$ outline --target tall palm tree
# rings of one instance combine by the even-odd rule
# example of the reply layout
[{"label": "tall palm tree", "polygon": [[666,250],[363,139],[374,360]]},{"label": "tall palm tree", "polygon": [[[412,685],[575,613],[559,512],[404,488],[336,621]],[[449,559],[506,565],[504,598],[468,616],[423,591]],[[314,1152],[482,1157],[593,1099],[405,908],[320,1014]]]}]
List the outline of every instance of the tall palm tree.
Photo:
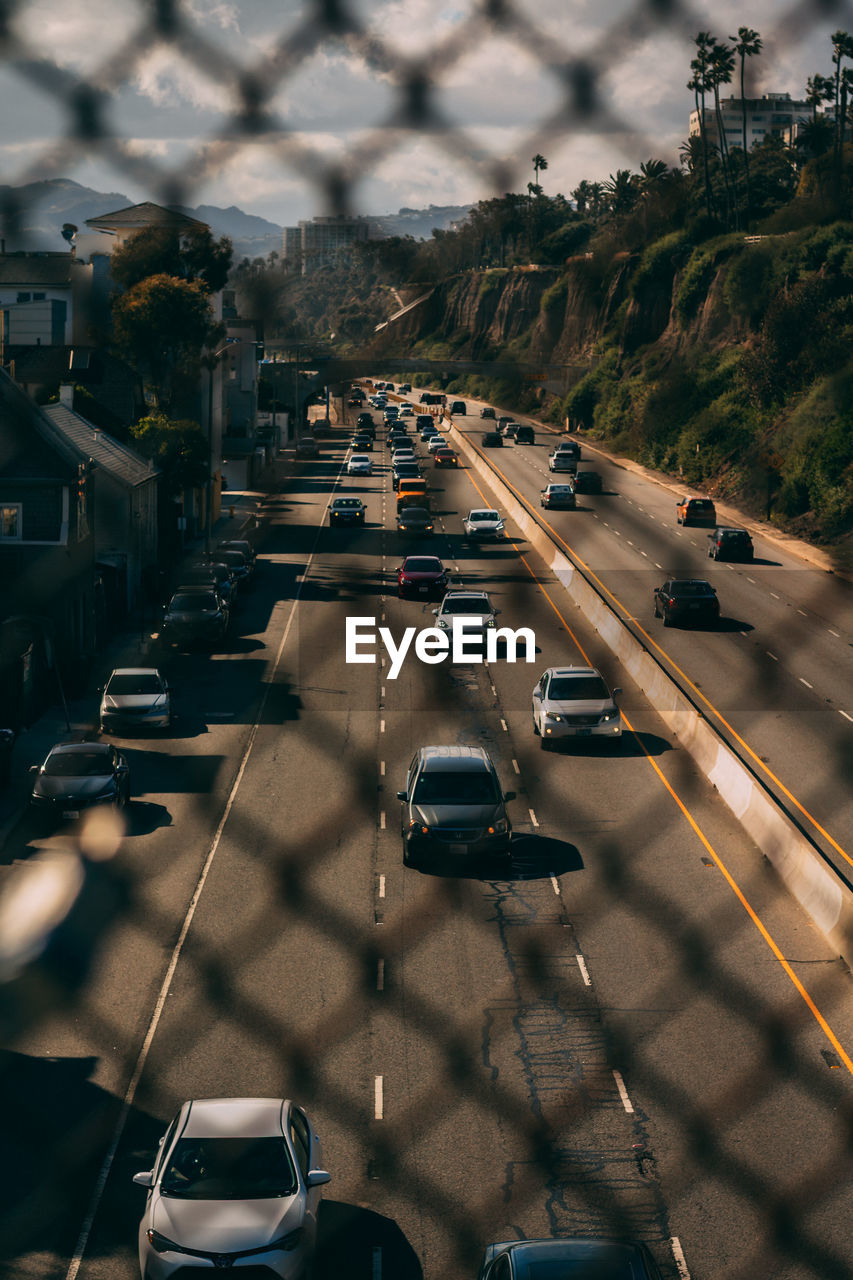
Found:
[{"label": "tall palm tree", "polygon": [[668,166],[665,161],[657,159],[650,159],[640,164],[639,186],[643,194],[648,194],[658,186],[663,178],[668,172]]},{"label": "tall palm tree", "polygon": [[805,100],[812,108],[812,123],[817,121],[817,109],[820,104],[832,101],[834,96],[834,82],[832,78],[823,76],[818,73],[807,79]]},{"label": "tall palm tree", "polygon": [[718,133],[721,163],[727,204],[727,226],[730,222],[733,207],[727,139],[721,114],[719,88],[720,84],[730,84],[734,70],[734,53],[728,46],[714,40],[709,55],[709,82],[714,94],[715,112]]},{"label": "tall palm tree", "polygon": [[837,159],[840,153],[840,135],[841,131],[840,112],[841,64],[844,58],[853,59],[853,38],[846,32],[839,30],[831,35],[833,50],[833,62],[835,66],[834,81],[835,137],[835,154]]},{"label": "tall palm tree", "polygon": [[614,214],[628,212],[633,206],[637,197],[637,186],[635,178],[628,169],[618,169],[615,175],[611,174],[608,180],[603,184],[605,193],[609,196],[611,209]]},{"label": "tall palm tree", "polygon": [[709,32],[700,31],[695,38],[696,56],[689,64],[693,75],[687,86],[694,91],[694,93],[700,128],[700,137],[702,141],[704,173],[707,213],[711,216],[713,211],[711,190],[707,132],[705,116],[705,94],[708,87],[709,59],[710,50],[714,41]]},{"label": "tall palm tree", "polygon": [[742,139],[746,195],[745,222],[749,220],[751,201],[749,162],[749,149],[747,145],[747,114],[745,94],[745,59],[759,54],[762,49],[762,42],[759,33],[746,26],[739,26],[737,36],[729,36],[734,45],[734,53],[740,58],[740,80],[742,119]]},{"label": "tall palm tree", "polygon": [[548,163],[545,157],[538,153],[532,158],[534,173],[534,185],[539,186],[539,172],[548,169]]},{"label": "tall palm tree", "polygon": [[602,211],[604,192],[604,187],[602,183],[598,182],[594,182],[590,184],[590,200],[592,216],[597,219]]},{"label": "tall palm tree", "polygon": [[592,198],[591,183],[584,178],[571,193],[572,196],[576,203],[576,209],[579,214],[585,213],[590,206]]}]

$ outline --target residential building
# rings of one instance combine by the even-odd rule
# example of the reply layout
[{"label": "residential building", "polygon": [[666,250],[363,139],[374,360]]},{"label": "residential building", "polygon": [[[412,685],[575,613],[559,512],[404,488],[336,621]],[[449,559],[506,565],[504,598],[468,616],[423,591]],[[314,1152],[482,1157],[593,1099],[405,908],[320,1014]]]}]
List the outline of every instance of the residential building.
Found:
[{"label": "residential building", "polygon": [[12,345],[5,348],[5,363],[10,376],[39,404],[56,396],[62,383],[70,382],[81,389],[78,407],[94,424],[122,437],[126,436],[129,426],[145,412],[142,388],[138,375],[129,365],[103,348],[95,346],[28,346]]},{"label": "residential building", "polygon": [[[746,101],[746,128],[747,148],[750,149],[770,134],[780,137],[788,145],[792,144],[796,126],[812,119],[812,106],[803,100],[794,100],[789,93],[769,93],[760,97],[743,99],[732,96],[720,100],[720,112],[725,139],[729,149],[743,146],[743,102]],[[706,135],[712,145],[719,146],[719,131],[712,97],[706,96],[704,119]],[[691,137],[701,135],[700,112],[694,109],[690,114],[689,133]]]},{"label": "residential building", "polygon": [[92,483],[91,520],[95,546],[96,569],[103,586],[99,604],[105,611],[102,627],[109,631],[121,619],[141,612],[156,590],[158,567],[158,500],[160,472],[153,463],[73,410],[70,403],[72,388],[66,384],[62,389],[62,402],[44,406],[44,412],[64,438],[72,443],[87,457]]},{"label": "residential building", "polygon": [[59,346],[90,341],[90,302],[94,269],[92,264],[79,261],[74,252],[24,252],[6,253],[0,241],[0,363],[6,363],[3,349],[11,345],[42,346]]},{"label": "residential building", "polygon": [[92,468],[88,453],[66,436],[5,372],[0,369],[0,582],[0,698],[5,725],[16,729],[31,722],[44,706],[56,699],[59,687],[76,689],[97,646],[97,581],[92,524]]}]

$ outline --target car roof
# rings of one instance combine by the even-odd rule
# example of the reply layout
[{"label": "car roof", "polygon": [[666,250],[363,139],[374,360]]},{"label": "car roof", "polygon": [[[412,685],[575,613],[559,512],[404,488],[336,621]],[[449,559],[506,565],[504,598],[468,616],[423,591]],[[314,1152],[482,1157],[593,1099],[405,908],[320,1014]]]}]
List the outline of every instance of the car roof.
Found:
[{"label": "car roof", "polygon": [[492,762],[485,750],[479,747],[449,746],[428,746],[420,748],[420,755],[423,762],[424,771],[429,772],[451,764],[461,771],[479,772],[490,768]]},{"label": "car roof", "polygon": [[685,579],[673,578],[669,580],[671,587],[696,586],[705,587],[713,591],[714,589],[708,580],[700,579]]},{"label": "car roof", "polygon": [[254,1137],[277,1136],[283,1133],[282,1112],[289,1104],[287,1100],[267,1098],[218,1098],[194,1100],[188,1103],[188,1113],[182,1133],[182,1137],[206,1137],[229,1136]]},{"label": "car roof", "polygon": [[500,514],[495,508],[481,508],[479,509],[472,509],[469,513],[469,518],[474,518],[481,517],[486,515],[491,516]]},{"label": "car roof", "polygon": [[60,754],[91,753],[102,754],[106,756],[112,754],[113,747],[108,743],[87,740],[70,743],[55,744],[50,750],[48,754]]},{"label": "car roof", "polygon": [[398,518],[410,520],[413,514],[417,514],[419,518],[423,518],[425,521],[431,519],[431,514],[422,507],[401,507],[398,513]]},{"label": "car roof", "polygon": [[717,534],[740,534],[749,536],[748,530],[740,527],[728,526],[718,526],[715,531]]},{"label": "car roof", "polygon": [[564,666],[562,667],[553,667],[548,669],[545,674],[550,676],[559,677],[590,676],[600,676],[601,674],[599,670],[591,666]]},{"label": "car roof", "polygon": [[112,670],[110,677],[117,675],[147,675],[154,674],[159,676],[161,674],[158,668],[150,667],[126,667],[124,668],[117,668]]},{"label": "car roof", "polygon": [[345,497],[339,497],[334,499],[332,505],[348,505],[361,504],[362,499],[352,496]]}]

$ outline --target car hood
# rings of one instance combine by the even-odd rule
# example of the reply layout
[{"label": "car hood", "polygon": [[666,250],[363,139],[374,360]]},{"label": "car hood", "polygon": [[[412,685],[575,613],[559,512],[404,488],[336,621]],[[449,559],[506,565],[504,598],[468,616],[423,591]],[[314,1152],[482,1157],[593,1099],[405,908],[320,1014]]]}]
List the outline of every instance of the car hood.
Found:
[{"label": "car hood", "polygon": [[546,699],[543,703],[543,709],[559,714],[572,715],[588,715],[614,713],[618,710],[613,700],[591,699],[576,699],[560,701]]},{"label": "car hood", "polygon": [[217,607],[212,607],[201,610],[181,611],[173,610],[166,613],[165,620],[184,623],[212,617],[221,612]]},{"label": "car hood", "polygon": [[418,582],[437,582],[447,575],[442,571],[426,571],[422,572],[414,571],[404,571],[401,576],[407,581]]},{"label": "car hood", "polygon": [[302,1225],[303,1215],[301,1200],[298,1195],[277,1198],[239,1201],[195,1200],[159,1196],[150,1215],[150,1226],[175,1243],[188,1248],[212,1252],[235,1252],[263,1247]]},{"label": "car hood", "polygon": [[114,694],[108,693],[103,696],[102,705],[105,709],[126,710],[157,709],[166,705],[169,696],[164,692],[143,694]]},{"label": "car hood", "polygon": [[471,528],[483,531],[497,531],[503,522],[492,520],[487,521],[470,519],[466,522]]},{"label": "car hood", "polygon": [[429,827],[484,828],[493,823],[495,819],[501,816],[501,806],[497,804],[475,805],[456,804],[452,805],[413,805],[413,818]]},{"label": "car hood", "polygon": [[112,783],[111,775],[71,777],[65,776],[52,776],[39,774],[33,787],[35,794],[46,797],[59,798],[63,796],[92,797],[106,790]]},{"label": "car hood", "polygon": [[451,630],[459,629],[464,623],[467,627],[469,632],[475,628],[485,629],[494,621],[492,615],[486,615],[474,614],[470,615],[460,614],[442,615],[439,621],[443,623]]}]

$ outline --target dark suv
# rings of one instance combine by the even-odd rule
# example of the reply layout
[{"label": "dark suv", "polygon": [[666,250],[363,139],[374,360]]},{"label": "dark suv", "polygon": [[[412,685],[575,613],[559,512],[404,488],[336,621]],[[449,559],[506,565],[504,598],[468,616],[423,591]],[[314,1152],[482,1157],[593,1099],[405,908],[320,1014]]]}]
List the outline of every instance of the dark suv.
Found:
[{"label": "dark suv", "polygon": [[408,866],[437,858],[457,864],[483,858],[499,857],[507,868],[511,863],[511,826],[504,803],[515,798],[515,792],[503,792],[496,770],[487,752],[480,747],[428,746],[418,749],[409,766],[405,789],[396,794],[402,802],[401,819],[404,864]]},{"label": "dark suv", "polygon": [[705,580],[669,580],[654,591],[654,617],[662,617],[664,626],[668,627],[675,623],[716,623],[720,616],[720,608],[715,589]]},{"label": "dark suv", "polygon": [[750,563],[754,560],[754,549],[751,537],[747,530],[734,527],[718,527],[709,536],[710,543],[708,553],[709,557],[717,561],[722,560]]},{"label": "dark suv", "polygon": [[172,597],[164,612],[161,635],[164,642],[184,646],[200,643],[213,644],[222,639],[228,627],[229,610],[215,586],[187,586],[179,589]]}]

